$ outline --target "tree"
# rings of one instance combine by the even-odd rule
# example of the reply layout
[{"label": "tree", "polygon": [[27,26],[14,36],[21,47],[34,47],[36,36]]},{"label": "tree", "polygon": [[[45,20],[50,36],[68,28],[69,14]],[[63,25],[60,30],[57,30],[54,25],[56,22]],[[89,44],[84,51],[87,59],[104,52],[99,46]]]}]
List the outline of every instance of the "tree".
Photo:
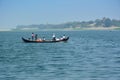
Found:
[{"label": "tree", "polygon": [[95,21],[95,25],[96,27],[103,26],[102,23],[103,25],[102,21],[103,20],[97,19]]},{"label": "tree", "polygon": [[115,26],[116,26],[120,27],[120,20],[117,20],[113,19],[112,21],[112,25]]},{"label": "tree", "polygon": [[107,18],[103,18],[103,23],[104,25],[102,26],[107,27],[111,27],[112,26],[112,22],[111,19]]}]

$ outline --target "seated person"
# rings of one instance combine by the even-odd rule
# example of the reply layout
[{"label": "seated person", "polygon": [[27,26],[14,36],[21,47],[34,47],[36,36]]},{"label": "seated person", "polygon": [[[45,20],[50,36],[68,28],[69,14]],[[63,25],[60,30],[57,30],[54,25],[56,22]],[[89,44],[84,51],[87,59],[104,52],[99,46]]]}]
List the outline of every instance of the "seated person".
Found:
[{"label": "seated person", "polygon": [[39,42],[43,40],[39,38],[35,41],[38,41]]}]

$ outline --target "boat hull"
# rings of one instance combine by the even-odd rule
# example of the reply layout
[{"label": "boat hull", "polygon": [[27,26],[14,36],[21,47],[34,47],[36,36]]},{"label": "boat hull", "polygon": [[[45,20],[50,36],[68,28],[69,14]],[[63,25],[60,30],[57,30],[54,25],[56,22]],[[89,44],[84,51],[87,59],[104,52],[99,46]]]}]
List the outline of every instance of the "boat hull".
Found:
[{"label": "boat hull", "polygon": [[53,40],[40,40],[42,41],[32,40],[26,39],[22,37],[22,40],[27,43],[53,43],[60,42],[64,42],[68,41],[69,37],[63,38],[65,39]]}]

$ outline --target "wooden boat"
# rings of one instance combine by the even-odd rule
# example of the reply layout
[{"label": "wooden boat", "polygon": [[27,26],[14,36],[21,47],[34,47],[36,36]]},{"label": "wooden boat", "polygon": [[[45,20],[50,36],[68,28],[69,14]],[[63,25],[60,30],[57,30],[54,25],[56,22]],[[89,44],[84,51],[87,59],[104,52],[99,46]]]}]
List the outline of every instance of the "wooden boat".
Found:
[{"label": "wooden boat", "polygon": [[69,37],[59,39],[53,40],[32,40],[26,39],[22,37],[22,40],[27,43],[51,43],[60,42],[64,42],[68,41]]}]

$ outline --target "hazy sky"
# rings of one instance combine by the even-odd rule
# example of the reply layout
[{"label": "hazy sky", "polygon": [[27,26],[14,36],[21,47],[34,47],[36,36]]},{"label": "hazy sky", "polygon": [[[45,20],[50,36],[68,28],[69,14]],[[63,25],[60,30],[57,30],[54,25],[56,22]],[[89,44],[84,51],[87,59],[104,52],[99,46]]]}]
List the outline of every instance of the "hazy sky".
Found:
[{"label": "hazy sky", "polygon": [[0,0],[0,28],[12,28],[18,25],[22,25],[39,24],[44,24],[48,23],[52,24],[56,24],[73,21],[83,21],[94,20],[98,18],[107,17],[108,17],[112,19],[120,19],[120,0]]}]

